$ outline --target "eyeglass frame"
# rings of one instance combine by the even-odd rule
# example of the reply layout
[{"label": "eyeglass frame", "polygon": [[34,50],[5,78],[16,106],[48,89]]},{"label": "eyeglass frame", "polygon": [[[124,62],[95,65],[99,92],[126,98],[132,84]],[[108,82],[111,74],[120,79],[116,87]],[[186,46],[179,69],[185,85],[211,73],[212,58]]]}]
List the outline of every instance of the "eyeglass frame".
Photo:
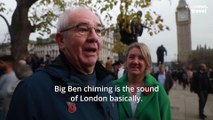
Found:
[{"label": "eyeglass frame", "polygon": [[[70,30],[75,29],[80,31],[79,27],[82,26],[83,26],[87,27],[88,31],[87,30],[87,34],[84,34],[88,36],[89,34],[92,30],[93,29],[94,29],[97,36],[101,37],[102,35],[103,30],[104,30],[102,26],[103,25],[99,25],[97,26],[102,28],[100,29],[96,29],[98,28],[93,27],[90,25],[86,23],[81,23],[77,24],[73,26],[67,27],[67,28],[60,31],[60,33],[66,32]],[[100,30],[100,33],[97,33],[98,30]],[[79,34],[81,34],[80,32]]]}]

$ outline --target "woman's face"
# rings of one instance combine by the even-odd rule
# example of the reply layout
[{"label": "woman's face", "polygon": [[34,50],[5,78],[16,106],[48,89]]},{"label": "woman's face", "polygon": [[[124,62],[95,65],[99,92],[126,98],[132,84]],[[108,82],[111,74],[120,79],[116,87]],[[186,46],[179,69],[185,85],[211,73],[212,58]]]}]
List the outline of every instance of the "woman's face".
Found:
[{"label": "woman's face", "polygon": [[134,47],[136,48],[132,48],[129,52],[127,58],[126,65],[128,73],[128,74],[132,75],[130,74],[135,75],[141,75],[145,74],[146,62],[145,64],[144,57],[142,55],[141,51],[139,50],[141,49]]}]

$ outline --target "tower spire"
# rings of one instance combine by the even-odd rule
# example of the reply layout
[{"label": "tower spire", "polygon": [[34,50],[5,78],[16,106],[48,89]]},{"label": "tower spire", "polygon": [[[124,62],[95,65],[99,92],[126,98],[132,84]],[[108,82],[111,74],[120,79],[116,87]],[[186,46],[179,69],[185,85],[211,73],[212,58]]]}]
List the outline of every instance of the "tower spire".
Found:
[{"label": "tower spire", "polygon": [[188,5],[185,0],[179,0],[179,2],[177,8],[189,7],[188,6]]}]

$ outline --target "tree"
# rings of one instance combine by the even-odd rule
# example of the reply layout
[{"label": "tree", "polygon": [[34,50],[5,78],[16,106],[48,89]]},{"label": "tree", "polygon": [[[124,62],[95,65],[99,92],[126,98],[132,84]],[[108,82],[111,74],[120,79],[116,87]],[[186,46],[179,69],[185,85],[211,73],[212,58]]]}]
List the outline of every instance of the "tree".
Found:
[{"label": "tree", "polygon": [[127,52],[128,46],[125,44],[124,44],[121,42],[117,40],[114,40],[114,46],[112,50],[114,52],[118,53],[119,56],[125,56],[126,50]]},{"label": "tree", "polygon": [[[9,23],[2,13],[6,12],[5,4],[0,2],[0,17],[3,18],[7,25],[11,40],[11,52],[16,60],[28,54],[27,45],[29,41],[30,34],[37,31],[42,37],[45,33],[48,34],[52,33],[51,28],[55,26],[53,24],[56,20],[57,16],[69,6],[78,6],[83,4],[90,7],[95,11],[100,13],[105,16],[103,20],[110,24],[110,20],[114,17],[109,12],[116,8],[116,6],[119,6],[120,10],[124,15],[133,16],[136,10],[140,10],[151,5],[151,0],[123,0],[119,1],[115,0],[107,0],[109,1],[101,0],[78,0],[74,1],[66,0],[16,0],[17,4],[16,8],[12,15],[12,20],[10,25]],[[162,24],[163,20],[156,12],[149,10],[145,14],[143,24],[151,28],[148,31],[150,35],[156,34],[161,31],[169,28]],[[132,19],[127,19],[130,20]]]},{"label": "tree", "polygon": [[[37,10],[36,8],[40,5],[46,6],[50,6],[50,3],[55,3],[53,4],[59,6],[61,10],[64,9],[64,5],[66,5],[63,1],[57,0],[41,0],[37,3],[35,3],[39,0],[16,0],[17,4],[17,5],[14,12],[13,13],[12,17],[11,26],[5,17],[1,14],[0,15],[3,18],[7,25],[11,40],[11,53],[13,56],[15,60],[17,60],[22,57],[27,55],[28,54],[27,47],[29,41],[29,37],[32,32],[39,31],[41,35],[44,34],[40,32],[43,32],[50,33],[50,26],[53,26],[51,21],[56,19],[57,14],[56,16],[51,10],[44,10],[44,14],[40,14],[40,15],[37,14]],[[0,3],[0,14],[6,11],[5,5],[4,3]],[[28,13],[30,11],[30,7],[33,11],[30,16]]]},{"label": "tree", "polygon": [[[142,4],[138,4],[139,9],[134,3],[128,1],[121,1],[121,5],[122,3],[122,2],[126,5],[124,6],[120,5],[120,13],[117,18],[117,23],[119,27],[121,36],[121,40],[123,43],[128,45],[134,42],[138,42],[137,37],[142,35],[144,28],[146,28],[148,33],[152,36],[153,34],[157,34],[161,31],[166,30],[164,29],[169,30],[169,27],[163,24],[163,20],[160,15],[159,15],[154,11],[148,10],[150,11],[144,11],[140,9],[151,5],[151,0],[140,0],[140,2]],[[129,5],[136,6],[137,9],[132,8],[130,11],[128,10]],[[139,2],[139,1],[136,1],[136,3]],[[127,4],[128,6],[126,6]]]}]

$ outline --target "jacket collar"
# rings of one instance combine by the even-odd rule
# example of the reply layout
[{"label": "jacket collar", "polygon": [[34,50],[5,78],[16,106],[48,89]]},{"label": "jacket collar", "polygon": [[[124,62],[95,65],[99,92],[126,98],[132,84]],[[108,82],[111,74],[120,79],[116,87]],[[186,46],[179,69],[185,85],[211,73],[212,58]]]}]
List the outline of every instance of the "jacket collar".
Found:
[{"label": "jacket collar", "polygon": [[[139,115],[145,108],[148,103],[149,105],[150,100],[153,98],[156,93],[157,92],[151,92],[150,94],[146,95],[143,93],[142,92],[140,98],[141,96],[142,101],[139,102],[136,109],[134,117],[135,116],[139,116]],[[147,75],[144,82],[144,86],[142,87],[146,86],[150,86],[149,87],[153,86],[154,87],[158,85],[155,79],[151,75]],[[128,116],[131,117],[133,116],[131,109],[131,105],[130,102],[121,102],[121,104],[125,110]],[[126,86],[127,86],[127,74],[124,75],[124,76],[120,78],[117,82],[119,86],[119,87]],[[121,96],[128,97],[131,95],[127,92],[125,92],[121,90],[122,91],[118,93],[120,97]]]},{"label": "jacket collar", "polygon": [[[146,95],[143,93],[141,95],[142,102],[139,102],[136,109],[135,116],[140,116],[141,112],[145,109],[146,105],[150,104],[150,102],[152,99],[157,93],[157,90],[156,92],[152,92]],[[144,85],[145,86],[152,87],[156,87],[158,85],[157,82],[153,76],[149,75],[147,75]]]},{"label": "jacket collar", "polygon": [[[59,53],[61,54],[57,57],[56,58],[51,65],[48,66],[43,69],[39,69],[46,72],[53,77],[57,79],[59,79],[67,83],[72,75],[73,70],[74,71],[77,71],[77,69],[76,69],[72,66],[71,66],[62,52]],[[95,65],[95,69],[94,67],[96,73],[97,79],[101,81],[105,79],[103,78],[109,77],[106,82],[109,82],[109,80],[113,80],[113,76],[103,67],[101,63],[97,61]],[[79,81],[76,79],[78,78],[72,77],[72,79],[74,78],[74,80]],[[73,80],[72,82],[74,82]]]},{"label": "jacket collar", "polygon": [[[122,102],[121,101],[121,105],[125,110],[126,112],[128,117],[130,118],[134,115],[132,115],[131,106],[130,102],[124,102],[126,101]],[[127,76],[127,72],[125,75],[121,77],[118,81],[119,86],[117,87],[120,87],[121,90],[123,86],[127,86],[127,78],[126,80]],[[129,97],[130,96],[129,92],[127,92],[122,90],[117,94],[120,96]]]}]

